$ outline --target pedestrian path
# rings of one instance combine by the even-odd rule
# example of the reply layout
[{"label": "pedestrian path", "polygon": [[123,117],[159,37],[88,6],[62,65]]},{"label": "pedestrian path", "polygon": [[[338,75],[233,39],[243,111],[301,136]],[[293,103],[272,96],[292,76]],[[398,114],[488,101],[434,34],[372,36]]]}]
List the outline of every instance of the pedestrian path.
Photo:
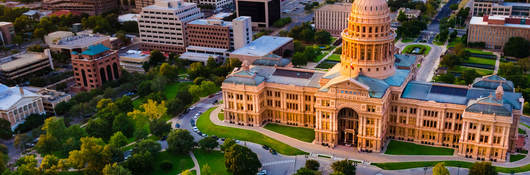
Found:
[{"label": "pedestrian path", "polygon": [[[392,162],[415,161],[433,161],[448,160],[463,161],[474,162],[477,160],[456,156],[434,156],[412,155],[388,155],[381,153],[367,153],[359,152],[351,147],[336,147],[332,149],[316,144],[301,141],[260,127],[240,126],[221,121],[217,117],[222,108],[218,107],[210,113],[210,120],[216,125],[238,128],[256,131],[296,148],[312,154],[326,154],[335,157],[360,160],[367,162]],[[509,167],[517,167],[528,164],[530,163],[530,159],[528,157],[520,161],[503,163],[497,162],[493,162],[494,166]]]},{"label": "pedestrian path", "polygon": [[196,175],[200,175],[200,166],[193,152],[191,151],[189,152],[191,159],[192,157],[192,159],[194,163],[194,168],[192,168],[192,170],[196,170]]}]

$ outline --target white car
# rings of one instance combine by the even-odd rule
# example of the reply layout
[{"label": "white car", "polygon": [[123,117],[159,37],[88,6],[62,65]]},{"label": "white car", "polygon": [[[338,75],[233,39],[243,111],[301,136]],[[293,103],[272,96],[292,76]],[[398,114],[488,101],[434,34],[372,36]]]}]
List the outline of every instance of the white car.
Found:
[{"label": "white car", "polygon": [[259,175],[267,175],[267,170],[264,169],[260,171],[256,174]]}]

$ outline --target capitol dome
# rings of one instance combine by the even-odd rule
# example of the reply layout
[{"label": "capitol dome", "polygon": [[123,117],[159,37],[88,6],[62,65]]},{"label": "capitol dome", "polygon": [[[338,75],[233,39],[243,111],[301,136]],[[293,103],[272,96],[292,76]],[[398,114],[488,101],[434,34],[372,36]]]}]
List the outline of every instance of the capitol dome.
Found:
[{"label": "capitol dome", "polygon": [[394,46],[393,41],[395,37],[395,33],[390,28],[391,21],[389,8],[385,0],[355,0],[352,4],[352,10],[348,19],[348,27],[341,33],[343,41],[341,60],[341,72],[343,76],[355,77],[359,75],[363,75],[372,78],[383,79],[393,75],[395,71],[394,64]]}]

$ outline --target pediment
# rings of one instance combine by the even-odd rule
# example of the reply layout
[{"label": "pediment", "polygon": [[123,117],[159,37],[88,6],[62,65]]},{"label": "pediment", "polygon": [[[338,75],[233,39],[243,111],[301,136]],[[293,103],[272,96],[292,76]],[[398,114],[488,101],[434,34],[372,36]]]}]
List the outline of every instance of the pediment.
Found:
[{"label": "pediment", "polygon": [[369,90],[369,87],[352,78],[343,76],[339,76],[339,77],[334,78],[331,80],[324,86],[321,88],[326,88],[326,89],[331,87],[343,89],[354,89]]}]

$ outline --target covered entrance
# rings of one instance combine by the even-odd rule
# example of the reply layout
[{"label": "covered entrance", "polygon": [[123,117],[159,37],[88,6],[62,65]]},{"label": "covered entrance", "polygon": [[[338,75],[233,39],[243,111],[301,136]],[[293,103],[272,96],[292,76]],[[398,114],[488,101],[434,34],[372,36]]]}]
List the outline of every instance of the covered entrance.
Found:
[{"label": "covered entrance", "polygon": [[338,133],[339,131],[338,144],[341,145],[352,146],[356,147],[357,145],[357,137],[359,122],[358,124],[359,118],[357,112],[350,108],[344,108],[339,111],[338,116]]}]

